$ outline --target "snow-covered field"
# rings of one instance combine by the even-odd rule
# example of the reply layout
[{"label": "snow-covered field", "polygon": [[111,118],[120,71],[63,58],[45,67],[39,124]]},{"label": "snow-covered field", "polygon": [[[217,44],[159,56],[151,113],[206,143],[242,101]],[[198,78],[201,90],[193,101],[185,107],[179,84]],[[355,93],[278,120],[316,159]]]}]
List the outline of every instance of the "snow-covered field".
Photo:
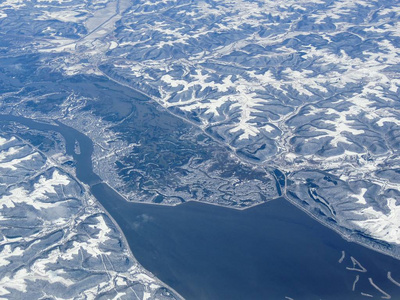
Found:
[{"label": "snow-covered field", "polygon": [[[399,96],[400,10],[397,1],[352,1],[348,0],[326,1],[219,0],[205,1],[175,0],[129,1],[43,1],[37,2],[8,0],[0,3],[0,27],[5,28],[0,48],[5,57],[34,54],[37,74],[42,68],[60,73],[74,81],[80,75],[97,75],[133,88],[147,95],[176,117],[184,120],[228,149],[233,160],[257,171],[278,169],[285,174],[285,184],[282,188],[283,195],[319,219],[349,236],[356,232],[387,243],[399,253],[398,240],[399,223],[397,219],[400,202],[399,150],[400,116]],[[127,184],[126,176],[134,172],[144,176],[131,160],[140,142],[132,143],[118,125],[133,122],[135,111],[129,111],[120,119],[111,114],[106,117],[96,110],[101,95],[88,100],[79,93],[69,92],[52,102],[52,111],[48,115],[48,94],[39,97],[17,81],[29,83],[30,70],[24,74],[17,58],[12,70],[17,77],[1,97],[3,110],[17,114],[29,112],[32,116],[56,116],[90,135],[96,145],[94,166],[108,177],[110,184],[132,198],[136,191]],[[251,193],[242,186],[254,191],[261,184],[257,181],[223,180],[220,173],[198,181],[201,172],[206,178],[208,167],[195,172],[186,164],[184,170],[188,184],[202,187],[196,193],[201,201],[239,208],[244,204],[237,199]],[[186,195],[175,186],[159,185],[154,191],[174,199],[163,204],[178,204],[177,196]],[[0,163],[11,170],[32,160],[24,156]],[[257,191],[257,196],[246,198],[246,207],[266,201]],[[205,193],[204,185],[222,193],[212,197]],[[28,195],[29,191],[17,187],[9,196],[24,193]],[[23,32],[24,40],[7,39],[7,36],[19,36]],[[269,180],[273,177],[268,170],[265,176]],[[268,186],[263,192],[273,190]],[[116,168],[117,163],[126,164]]]},{"label": "snow-covered field", "polygon": [[117,228],[107,215],[96,203],[85,187],[76,181],[75,177],[54,161],[28,142],[15,135],[4,135],[0,139],[0,297],[4,299],[39,299],[49,297],[53,299],[97,299],[101,297],[109,299],[159,299],[163,293],[164,286],[155,277],[140,266],[132,255]]}]

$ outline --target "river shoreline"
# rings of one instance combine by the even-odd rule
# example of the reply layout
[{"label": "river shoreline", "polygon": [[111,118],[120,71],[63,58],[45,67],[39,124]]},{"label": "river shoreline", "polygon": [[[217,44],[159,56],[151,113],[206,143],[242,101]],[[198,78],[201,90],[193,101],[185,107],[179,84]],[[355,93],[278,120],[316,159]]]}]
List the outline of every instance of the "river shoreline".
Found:
[{"label": "river shoreline", "polygon": [[[218,245],[216,249],[225,249],[230,242],[225,245],[218,239],[213,239],[213,234],[219,234],[223,237],[242,232],[241,238],[251,240],[228,247],[238,247],[238,253],[256,251],[255,258],[265,261],[266,265],[271,264],[268,257],[261,253],[256,241],[261,239],[266,243],[279,237],[280,244],[287,245],[285,251],[295,251],[287,257],[281,257],[277,262],[288,260],[295,264],[302,263],[302,256],[307,255],[309,248],[321,247],[320,255],[321,263],[327,259],[325,252],[329,250],[330,263],[323,267],[335,274],[340,271],[336,265],[341,246],[349,253],[356,251],[360,257],[377,259],[386,266],[399,264],[400,270],[400,262],[389,256],[381,257],[376,248],[372,253],[363,243],[358,247],[346,242],[342,235],[335,236],[339,233],[322,223],[308,212],[298,208],[283,196],[259,205],[256,209],[229,209],[220,205],[206,205],[193,201],[175,206],[169,206],[154,204],[145,206],[141,203],[129,202],[113,188],[101,180],[99,176],[93,172],[91,157],[93,150],[93,143],[86,135],[57,121],[55,125],[48,124],[21,117],[0,115],[0,120],[18,122],[34,129],[59,132],[65,138],[67,154],[72,156],[76,162],[76,176],[94,196],[96,202],[110,218],[119,231],[132,258],[152,273],[161,278],[158,282],[166,286],[182,300],[184,296],[189,298],[200,293],[210,293],[207,298],[231,297],[228,291],[220,291],[213,283],[206,281],[202,283],[197,281],[196,268],[188,268],[181,265],[182,261],[200,267],[214,275],[216,279],[221,277],[219,263],[228,264],[236,259],[226,260],[226,249],[215,255],[222,255],[217,259],[208,257],[208,250],[196,239],[185,245],[184,237],[192,231],[194,235],[202,236],[209,242],[205,244]],[[178,256],[171,256],[170,239],[162,240],[170,235],[172,240],[179,241]],[[324,239],[335,241],[338,245],[334,249],[330,249],[318,239],[320,232],[324,232]],[[252,266],[258,268],[252,258],[245,258],[245,260],[240,262],[240,269]],[[380,286],[388,287],[383,282],[387,274],[373,271]],[[298,225],[294,226],[298,219],[302,220],[299,228],[306,231],[300,235],[295,232]],[[194,251],[202,258],[188,260],[188,254]],[[339,281],[346,285],[346,275],[336,275]],[[270,273],[262,273],[261,280],[268,282]],[[150,216],[151,223],[144,220],[138,224],[142,215]],[[312,241],[316,246],[305,246],[310,242],[306,236],[313,234]],[[286,274],[280,266],[271,273]],[[298,240],[296,245],[305,250],[298,253],[293,238]],[[81,153],[75,153],[76,141],[80,145]],[[157,251],[157,259],[150,258],[152,251]],[[244,273],[242,282],[253,275]],[[285,238],[278,232],[285,226]],[[262,211],[273,218],[264,219]],[[283,255],[279,252],[272,252],[269,256]],[[163,267],[164,260],[168,261],[167,268]],[[259,230],[265,226],[270,229],[266,231]],[[226,273],[227,279],[221,281],[228,280],[232,274]],[[301,273],[301,269],[294,269],[295,273]],[[316,222],[321,228],[310,225]],[[243,232],[247,227],[251,231],[247,233]],[[175,266],[180,274],[174,274]],[[245,248],[254,244],[255,248]],[[269,286],[273,291],[277,287]],[[296,284],[291,288],[298,289]],[[171,284],[180,288],[172,288]],[[285,285],[279,289],[287,289]],[[248,288],[242,288],[241,293]],[[247,250],[239,251],[243,247]],[[139,257],[132,252],[139,253]],[[238,288],[236,284],[231,288]],[[307,218],[302,214],[306,212]],[[328,285],[326,289],[333,288]],[[261,289],[259,293],[266,292]],[[390,272],[394,269],[386,269]]]}]

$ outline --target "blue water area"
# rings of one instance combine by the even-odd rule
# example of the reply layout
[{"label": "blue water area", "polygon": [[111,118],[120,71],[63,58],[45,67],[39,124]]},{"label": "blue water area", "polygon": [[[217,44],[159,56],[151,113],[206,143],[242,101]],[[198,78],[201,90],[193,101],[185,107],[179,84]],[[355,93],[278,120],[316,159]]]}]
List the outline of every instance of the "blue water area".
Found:
[{"label": "blue water area", "polygon": [[[370,283],[372,282],[395,299],[400,299],[400,288],[387,278],[389,270],[395,280],[400,281],[400,261],[354,243],[348,242],[333,231],[317,222],[282,198],[242,211],[191,202],[174,207],[129,203],[93,173],[91,158],[93,147],[92,141],[80,132],[62,124],[50,125],[19,117],[2,115],[1,122],[18,122],[36,130],[60,132],[65,138],[67,153],[74,157],[76,164],[77,177],[83,182],[91,186],[92,193],[119,225],[123,232],[135,256],[141,264],[188,299],[367,299],[362,293],[371,295],[378,300],[385,296]],[[78,154],[72,151],[77,141],[82,151]]]},{"label": "blue water area", "polygon": [[[355,244],[346,241],[333,231],[319,223],[283,199],[278,199],[244,211],[240,211],[192,202],[173,207],[127,203],[115,198],[114,192],[104,185],[100,184],[92,188],[93,192],[113,216],[124,231],[134,254],[141,264],[175,289],[188,299],[284,299],[288,297],[295,299],[366,299],[360,292],[367,293],[379,298],[383,295],[371,285],[368,278],[372,278],[373,282],[396,299],[400,299],[400,288],[387,279],[388,270],[400,279],[400,261]],[[353,267],[351,256],[357,260],[368,272],[363,272],[345,269]],[[353,292],[352,287],[357,275],[359,279]],[[345,258],[339,263],[343,251],[345,251]],[[363,270],[357,264],[356,269]]]}]

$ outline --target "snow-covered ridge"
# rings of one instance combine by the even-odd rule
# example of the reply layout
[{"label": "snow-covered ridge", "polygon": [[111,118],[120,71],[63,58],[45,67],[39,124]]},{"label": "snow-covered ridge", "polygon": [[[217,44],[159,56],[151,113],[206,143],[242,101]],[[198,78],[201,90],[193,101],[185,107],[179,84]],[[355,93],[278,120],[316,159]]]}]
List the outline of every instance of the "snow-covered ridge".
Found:
[{"label": "snow-covered ridge", "polygon": [[[99,74],[144,92],[175,115],[188,121],[230,148],[238,158],[261,167],[278,168],[288,174],[286,192],[291,201],[305,200],[310,205],[307,209],[323,220],[334,219],[339,227],[352,231],[358,230],[370,236],[393,244],[397,225],[373,226],[367,221],[382,213],[389,221],[399,202],[399,119],[399,52],[399,7],[395,1],[347,1],[239,1],[215,0],[206,2],[185,0],[167,1],[143,1],[129,1],[81,2],[42,2],[35,7],[28,1],[7,1],[2,4],[0,17],[17,10],[21,18],[34,11],[36,25],[25,28],[33,37],[18,49],[30,53],[46,53],[41,58],[43,65],[62,71],[67,77],[79,74]],[[128,157],[136,146],[120,140],[118,146],[95,150],[102,162],[94,163],[110,173],[114,172],[115,156],[106,154],[107,150],[119,148],[122,159]],[[88,115],[82,106],[71,112],[71,99],[67,99],[62,107],[65,119],[71,119],[77,114]],[[87,130],[95,133],[99,124],[90,119]],[[124,173],[110,183],[115,187],[122,182]],[[237,200],[233,197],[221,205],[235,206]],[[9,25],[9,34],[18,34],[17,27]],[[108,137],[119,136],[109,125]],[[133,173],[133,166],[128,165],[124,170]],[[101,137],[98,133],[96,143],[100,145]],[[6,161],[7,166],[12,167],[12,161]],[[15,24],[24,23],[13,19]]]},{"label": "snow-covered ridge", "polygon": [[[2,165],[0,169],[0,178],[2,178],[0,198],[0,297],[11,299],[21,299],[27,296],[37,299],[50,294],[58,299],[95,299],[100,295],[106,295],[110,299],[154,299],[163,286],[156,278],[141,267],[131,255],[125,244],[120,242],[123,238],[108,216],[95,202],[93,198],[62,165],[58,165],[54,155],[50,158],[39,150],[19,137],[6,136],[0,138],[0,158]],[[67,161],[59,156],[57,161]]]},{"label": "snow-covered ridge", "polygon": [[[396,133],[399,129],[400,112],[398,102],[400,79],[397,70],[400,64],[398,35],[399,13],[397,5],[392,1],[277,2],[273,1],[213,1],[206,3],[188,1],[160,2],[139,2],[123,17],[117,32],[118,46],[110,52],[102,70],[114,79],[122,77],[133,86],[146,92],[162,105],[223,140],[245,159],[267,166],[275,166],[284,171],[291,172],[289,190],[323,211],[323,206],[298,190],[302,184],[307,190],[309,182],[319,181],[311,176],[300,178],[300,174],[310,176],[304,170],[311,169],[328,174],[347,187],[337,196],[334,184],[315,186],[317,193],[326,199],[335,213],[332,217],[344,228],[360,230],[373,237],[391,243],[398,243],[394,239],[399,225],[370,226],[372,215],[362,211],[377,211],[388,218],[395,213],[395,206],[387,203],[400,203],[398,180],[389,184],[387,174],[398,167],[397,159],[388,164],[388,158],[399,151]],[[368,201],[357,202],[361,187],[367,189]]]}]

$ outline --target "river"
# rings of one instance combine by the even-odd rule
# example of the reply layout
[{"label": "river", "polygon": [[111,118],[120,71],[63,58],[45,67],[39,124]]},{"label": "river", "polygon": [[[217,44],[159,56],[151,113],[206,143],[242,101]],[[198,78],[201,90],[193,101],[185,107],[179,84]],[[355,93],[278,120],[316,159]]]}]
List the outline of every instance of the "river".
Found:
[{"label": "river", "polygon": [[[359,299],[369,299],[363,293],[380,298],[384,295],[372,285],[371,281],[381,289],[391,295],[393,299],[400,299],[400,288],[386,278],[389,271],[396,280],[400,282],[400,261],[343,239],[337,233],[322,225],[282,198],[242,211],[205,204],[190,202],[174,207],[130,203],[105,183],[93,172],[92,163],[93,143],[88,137],[78,131],[63,124],[51,125],[21,117],[1,115],[0,121],[5,122],[15,121],[38,131],[57,131],[65,138],[67,154],[72,155],[76,163],[76,175],[79,180],[89,185],[92,193],[117,223],[123,232],[130,247],[136,258],[143,266],[169,285],[187,299]],[[79,143],[80,153],[74,153],[75,143]]]}]

